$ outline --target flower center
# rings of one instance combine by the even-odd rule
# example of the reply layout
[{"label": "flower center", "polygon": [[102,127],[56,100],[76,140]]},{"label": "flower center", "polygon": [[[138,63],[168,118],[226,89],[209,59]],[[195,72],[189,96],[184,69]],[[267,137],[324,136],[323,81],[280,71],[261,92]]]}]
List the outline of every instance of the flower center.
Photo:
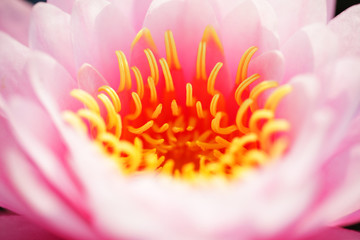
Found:
[{"label": "flower center", "polygon": [[[274,81],[259,81],[260,74],[248,75],[248,65],[258,48],[252,46],[244,53],[240,60],[232,94],[224,94],[215,88],[215,82],[223,80],[218,78],[223,62],[217,62],[208,75],[206,67],[207,44],[211,41],[221,50],[221,43],[214,29],[210,26],[205,29],[203,38],[199,45],[196,64],[196,74],[190,83],[185,83],[172,31],[165,32],[166,58],[156,59],[154,52],[154,44],[149,30],[144,29],[139,32],[132,45],[132,49],[139,41],[145,41],[150,47],[143,50],[149,72],[148,76],[143,75],[137,66],[130,67],[123,51],[116,51],[120,72],[120,83],[116,91],[110,86],[101,86],[96,97],[80,89],[74,89],[71,94],[86,106],[77,112],[65,111],[63,116],[67,122],[89,135],[105,154],[118,163],[122,171],[126,174],[151,171],[172,176],[189,181],[195,181],[199,179],[208,179],[221,178],[229,180],[241,177],[246,170],[258,168],[275,158],[281,156],[287,149],[289,144],[287,134],[290,128],[287,120],[275,118],[275,111],[281,99],[291,91],[291,87],[287,85],[280,86]],[[259,96],[268,89],[274,90],[261,102]]]}]

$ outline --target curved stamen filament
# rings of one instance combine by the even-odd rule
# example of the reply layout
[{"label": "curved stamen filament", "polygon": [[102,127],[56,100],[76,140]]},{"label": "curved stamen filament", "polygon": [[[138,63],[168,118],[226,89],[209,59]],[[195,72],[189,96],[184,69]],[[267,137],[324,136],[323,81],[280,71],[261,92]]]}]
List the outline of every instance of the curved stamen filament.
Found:
[{"label": "curved stamen filament", "polygon": [[249,85],[261,77],[260,76],[259,74],[254,74],[242,82],[241,83],[238,87],[235,92],[235,98],[236,102],[240,105],[242,100],[241,97],[243,92]]},{"label": "curved stamen filament", "polygon": [[250,119],[249,126],[251,131],[257,133],[257,134],[261,132],[262,131],[258,128],[258,124],[260,120],[269,120],[274,118],[274,114],[272,111],[265,109],[260,109],[262,110],[257,110],[257,111],[253,113]]},{"label": "curved stamen filament", "polygon": [[117,113],[120,112],[121,108],[121,102],[119,98],[114,89],[108,86],[101,86],[98,90],[98,92],[103,92],[107,93],[111,100],[115,110]]},{"label": "curved stamen filament", "polygon": [[222,112],[218,112],[217,114],[216,112],[215,118],[212,120],[211,125],[212,130],[216,133],[223,134],[225,135],[230,134],[237,130],[236,126],[232,125],[228,127],[224,128],[220,127],[220,123],[223,116],[223,114]]},{"label": "curved stamen filament", "polygon": [[137,93],[133,92],[132,95],[133,100],[135,105],[135,112],[132,114],[127,116],[127,117],[129,120],[133,120],[139,117],[142,111],[142,105],[139,95]]},{"label": "curved stamen filament", "polygon": [[165,32],[165,42],[166,54],[167,62],[170,68],[174,68],[177,70],[181,69],[181,66],[179,61],[177,52],[176,47],[175,41],[173,36],[172,31],[169,30]]},{"label": "curved stamen filament", "polygon": [[145,49],[144,51],[145,53],[149,64],[151,76],[154,81],[155,85],[157,85],[159,80],[159,71],[157,63],[155,57],[153,53],[150,49]]},{"label": "curved stamen filament", "polygon": [[206,42],[200,42],[198,50],[197,60],[196,69],[196,78],[199,79],[203,79],[203,80],[207,79],[206,68]]},{"label": "curved stamen filament", "polygon": [[186,106],[188,107],[192,107],[194,103],[193,96],[193,89],[191,84],[189,83],[187,83],[186,86]]},{"label": "curved stamen filament", "polygon": [[275,133],[284,132],[286,132],[290,130],[290,125],[288,121],[281,119],[276,119],[278,120],[273,119],[273,120],[267,122],[264,126],[260,135],[260,140],[261,148],[265,150],[267,150],[270,148],[271,142],[271,135]]},{"label": "curved stamen filament", "polygon": [[268,109],[274,112],[275,112],[276,109],[281,99],[287,95],[292,91],[292,87],[289,85],[283,85],[275,90],[270,96],[267,100],[265,104],[265,109]]},{"label": "curved stamen filament", "polygon": [[155,121],[151,120],[149,121],[140,127],[136,128],[132,127],[133,126],[128,126],[128,131],[134,134],[142,134],[146,131],[148,130],[153,126],[154,122]]},{"label": "curved stamen filament", "polygon": [[152,77],[148,77],[148,84],[150,92],[150,101],[153,103],[157,102],[157,93],[154,80]]},{"label": "curved stamen filament", "polygon": [[94,112],[98,114],[100,114],[100,110],[98,105],[95,99],[89,94],[83,90],[79,89],[75,89],[70,92],[71,96],[75,97],[77,99],[83,103],[87,108]]},{"label": "curved stamen filament", "polygon": [[215,81],[219,72],[223,65],[224,64],[220,62],[218,63],[217,63],[211,72],[209,77],[207,86],[207,90],[210,95],[214,95],[215,93]]},{"label": "curved stamen filament", "polygon": [[137,93],[139,96],[141,100],[144,96],[144,84],[142,76],[138,68],[137,67],[133,67],[131,68],[134,73],[137,85]]},{"label": "curved stamen filament", "polygon": [[250,93],[249,99],[250,97],[253,101],[253,104],[251,105],[251,109],[254,113],[255,110],[259,108],[257,102],[258,102],[258,98],[260,94],[266,90],[277,87],[278,85],[279,84],[275,81],[264,81],[255,86]]},{"label": "curved stamen filament", "polygon": [[217,113],[217,106],[220,96],[220,94],[215,94],[212,99],[210,105],[210,112],[213,117],[215,117],[215,116]]},{"label": "curved stamen filament", "polygon": [[129,90],[130,88],[131,90],[131,78],[130,71],[129,67],[128,62],[125,55],[122,51],[116,51],[116,55],[118,59],[119,66],[120,72],[120,84],[118,90],[118,92],[120,92],[124,90],[125,88]]},{"label": "curved stamen filament", "polygon": [[258,48],[254,47],[249,47],[251,48],[247,49],[241,58],[240,62],[239,63],[238,69],[236,77],[236,84],[240,84],[240,82],[244,80],[247,76],[247,74],[248,66],[253,55],[254,55]]},{"label": "curved stamen filament", "polygon": [[250,130],[250,129],[244,125],[243,121],[244,117],[244,116],[249,108],[253,101],[252,99],[246,99],[241,105],[237,113],[236,118],[236,126],[238,127],[239,131],[245,134],[251,131]]},{"label": "curved stamen filament", "polygon": [[162,108],[162,104],[159,104],[156,108],[151,116],[152,120],[153,119],[159,118],[157,117],[161,114]]},{"label": "curved stamen filament", "polygon": [[201,119],[205,117],[204,114],[201,102],[199,101],[197,101],[196,104],[197,115],[199,119]]},{"label": "curved stamen filament", "polygon": [[166,90],[167,92],[174,91],[174,86],[173,81],[169,68],[168,64],[164,58],[160,59],[159,61],[162,68],[165,80],[165,84]]}]

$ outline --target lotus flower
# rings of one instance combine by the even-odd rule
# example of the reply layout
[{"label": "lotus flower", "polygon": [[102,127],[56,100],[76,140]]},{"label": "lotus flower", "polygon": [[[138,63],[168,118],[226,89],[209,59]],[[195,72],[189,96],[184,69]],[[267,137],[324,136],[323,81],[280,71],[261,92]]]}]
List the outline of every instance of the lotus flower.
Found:
[{"label": "lotus flower", "polygon": [[[360,119],[359,115],[360,79],[360,6],[354,6],[332,20],[334,1],[278,0],[157,0],[153,1],[101,0],[52,0],[31,7],[20,1],[5,0],[0,3],[0,125],[0,205],[26,218],[19,223],[30,221],[54,234],[67,239],[308,239],[360,239],[360,234],[340,227],[360,221],[360,188],[356,185],[360,180]],[[1,229],[1,239],[20,239],[15,230],[14,216],[1,216],[1,225],[11,229]],[[26,228],[26,239],[52,238],[48,234],[36,235],[36,227]]]}]

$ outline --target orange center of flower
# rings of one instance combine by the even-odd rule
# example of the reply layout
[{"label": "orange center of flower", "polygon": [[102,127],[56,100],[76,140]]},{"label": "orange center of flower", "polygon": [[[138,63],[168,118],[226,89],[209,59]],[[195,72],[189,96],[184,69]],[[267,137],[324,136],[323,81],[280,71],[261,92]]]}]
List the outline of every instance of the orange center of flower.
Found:
[{"label": "orange center of flower", "polygon": [[[231,96],[225,96],[214,87],[223,66],[223,62],[217,62],[208,75],[206,68],[207,45],[210,40],[221,50],[221,43],[213,27],[207,27],[202,40],[199,45],[196,64],[196,74],[190,83],[185,83],[176,90],[177,83],[182,71],[172,31],[165,32],[166,58],[156,59],[153,50],[156,49],[149,30],[143,29],[134,40],[133,47],[143,39],[150,47],[144,50],[149,69],[149,76],[143,76],[138,67],[129,65],[125,54],[121,51],[116,51],[120,70],[120,83],[116,92],[111,86],[103,86],[99,88],[97,98],[80,89],[72,90],[71,95],[81,101],[87,107],[75,113],[68,111],[64,112],[64,118],[77,129],[81,129],[89,135],[105,154],[115,161],[126,175],[149,171],[172,176],[192,182],[201,179],[213,179],[220,178],[229,180],[238,178],[250,169],[258,168],[283,154],[289,145],[287,135],[290,128],[288,121],[276,118],[275,111],[281,99],[291,91],[291,87],[287,85],[280,86],[274,81],[259,81],[260,74],[247,75],[249,62],[258,48],[250,47],[241,57]],[[265,101],[260,101],[259,96],[268,89],[273,89]]]}]

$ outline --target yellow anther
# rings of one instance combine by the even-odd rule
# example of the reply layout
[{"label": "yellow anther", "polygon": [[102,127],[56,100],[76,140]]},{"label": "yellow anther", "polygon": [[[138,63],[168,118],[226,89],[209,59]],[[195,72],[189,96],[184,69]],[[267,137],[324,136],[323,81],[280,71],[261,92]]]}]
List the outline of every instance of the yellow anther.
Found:
[{"label": "yellow anther", "polygon": [[246,99],[241,105],[238,110],[236,117],[236,125],[241,133],[247,133],[251,130],[249,128],[244,125],[244,117],[249,108],[253,101],[252,99]]},{"label": "yellow anther", "polygon": [[129,164],[125,170],[125,173],[131,173],[137,170],[142,160],[141,153],[134,145],[126,141],[118,141],[116,147],[118,152],[123,153],[129,156],[129,161],[126,162]]},{"label": "yellow anther", "polygon": [[258,98],[261,93],[268,89],[270,89],[278,86],[278,83],[275,81],[265,81],[258,84],[251,90],[249,98],[250,98],[253,100],[253,104],[251,105],[251,109],[254,113],[255,110],[259,108],[257,102],[258,102]]},{"label": "yellow anther", "polygon": [[223,113],[221,112],[217,112],[219,113],[216,113],[215,117],[211,122],[211,127],[214,132],[219,134],[223,134],[225,135],[230,134],[237,130],[236,126],[232,125],[224,128],[222,127],[220,127],[220,123],[223,116]]},{"label": "yellow anther", "polygon": [[257,136],[255,133],[250,133],[238,138],[234,138],[230,145],[229,152],[231,154],[235,154],[244,150],[244,146],[250,143],[254,143],[258,141],[258,137]]},{"label": "yellow anther", "polygon": [[131,45],[131,50],[133,50],[134,46],[138,43],[141,38],[144,38],[146,42],[150,47],[152,50],[156,51],[156,45],[152,37],[150,30],[146,28],[142,28],[144,29],[140,30],[134,39]]},{"label": "yellow anther", "polygon": [[207,86],[207,91],[210,95],[214,95],[215,93],[215,81],[219,72],[223,65],[223,63],[222,62],[218,62],[214,67],[212,70],[208,79]]},{"label": "yellow anther", "polygon": [[116,117],[116,122],[114,135],[117,137],[118,140],[121,136],[122,132],[122,121],[120,116],[118,114]]},{"label": "yellow anther", "polygon": [[221,149],[226,147],[222,144],[216,143],[209,143],[198,141],[196,141],[196,143],[202,150],[213,149]]},{"label": "yellow anther", "polygon": [[178,127],[174,126],[176,127],[172,127],[172,131],[175,133],[185,132],[183,131],[186,130],[182,127]]},{"label": "yellow anther", "polygon": [[169,129],[169,125],[168,123],[164,123],[161,127],[159,127],[155,124],[154,123],[153,128],[154,132],[158,133],[162,133],[168,130]]},{"label": "yellow anther", "polygon": [[283,155],[284,153],[287,149],[289,145],[289,141],[286,137],[282,137],[278,139],[273,143],[273,144],[270,150],[269,156],[270,155],[272,159],[277,158]]},{"label": "yellow anther", "polygon": [[189,83],[187,83],[186,86],[186,106],[188,107],[192,107],[194,104],[193,93],[193,89],[191,84]]},{"label": "yellow anther", "polygon": [[[100,143],[104,144],[108,147],[111,147],[113,150],[112,154],[114,155],[118,155],[119,153],[118,148],[117,150],[117,145],[118,139],[112,134],[105,132],[99,135],[96,140]],[[101,144],[100,147],[102,146]],[[106,154],[106,151],[105,152]]]},{"label": "yellow anther", "polygon": [[176,143],[177,141],[177,139],[174,134],[171,128],[169,128],[166,133],[167,133],[168,141],[169,139],[170,143]]},{"label": "yellow anther", "polygon": [[144,139],[144,140],[151,144],[155,146],[164,143],[164,139],[160,138],[162,139],[156,139],[151,137],[149,134],[144,133],[141,135]]},{"label": "yellow anther", "polygon": [[257,47],[250,47],[250,48],[246,50],[244,54],[243,54],[239,63],[236,78],[236,84],[240,84],[240,82],[247,78],[247,74],[248,66],[252,57],[258,49]]},{"label": "yellow anther", "polygon": [[172,76],[170,72],[170,70],[168,64],[164,58],[161,58],[159,61],[162,68],[163,73],[165,81],[165,88],[167,92],[174,91],[174,86]]},{"label": "yellow anther", "polygon": [[120,112],[121,108],[121,103],[119,97],[113,88],[109,87],[111,86],[103,85],[105,86],[101,86],[98,90],[98,92],[103,92],[107,93],[107,94],[110,98],[115,109],[115,110],[117,113]]},{"label": "yellow anther", "polygon": [[260,135],[260,140],[261,148],[265,151],[266,151],[270,148],[272,140],[271,138],[272,134],[282,132],[286,132],[290,130],[290,125],[288,121],[281,119],[274,119],[269,121],[264,125]]},{"label": "yellow anther", "polygon": [[127,117],[129,120],[133,120],[139,117],[142,111],[142,104],[139,96],[136,92],[132,92],[132,95],[131,93],[134,102],[135,108],[135,110],[133,114],[127,115]]},{"label": "yellow anther", "polygon": [[142,99],[144,95],[144,84],[143,79],[141,73],[137,67],[133,67],[131,68],[134,73],[136,81],[137,87],[137,94],[139,95],[140,99]]},{"label": "yellow anther", "polygon": [[216,158],[220,159],[224,156],[223,155],[219,150],[215,149],[213,150],[213,154]]},{"label": "yellow anther", "polygon": [[174,167],[174,160],[170,159],[168,159],[164,165],[161,172],[166,174],[171,175],[173,173]]},{"label": "yellow anther", "polygon": [[160,115],[162,111],[162,104],[159,104],[156,108],[152,114],[151,118],[154,119],[158,118],[159,114]]},{"label": "yellow anther", "polygon": [[155,85],[155,83],[152,77],[148,77],[148,84],[150,92],[150,101],[153,103],[157,102],[157,93]]},{"label": "yellow anther", "polygon": [[98,97],[103,103],[107,111],[107,129],[112,129],[116,124],[117,119],[116,118],[117,114],[115,110],[114,106],[110,100],[105,94],[102,93],[98,95]]},{"label": "yellow anther", "polygon": [[241,99],[243,91],[252,83],[261,77],[260,76],[259,74],[255,74],[242,81],[241,83],[238,87],[235,92],[235,99],[239,106],[241,103],[242,99]]},{"label": "yellow anther", "polygon": [[205,117],[202,107],[202,105],[200,101],[197,101],[196,104],[197,115],[199,119],[200,118],[201,119]]},{"label": "yellow anther", "polygon": [[131,78],[130,71],[129,67],[128,62],[125,55],[122,51],[116,51],[116,54],[118,61],[120,73],[120,84],[118,88],[118,92],[120,92],[124,90],[125,88],[129,90],[130,88],[131,90]]},{"label": "yellow anther", "polygon": [[165,42],[166,54],[167,62],[170,68],[174,68],[178,70],[182,68],[181,67],[178,57],[176,46],[172,31],[169,30],[165,32]]},{"label": "yellow anther", "polygon": [[201,134],[198,138],[199,141],[206,141],[208,137],[212,134],[212,131],[210,130],[206,130],[205,132]]},{"label": "yellow anther", "polygon": [[230,146],[231,142],[230,142],[223,138],[219,136],[216,136],[215,139],[216,142],[226,147]]},{"label": "yellow anther", "polygon": [[289,94],[292,90],[292,87],[289,85],[283,85],[278,88],[270,95],[265,104],[265,109],[268,109],[274,112],[275,112],[278,105],[282,98]]},{"label": "yellow anther", "polygon": [[194,117],[190,117],[188,125],[186,129],[188,131],[193,131],[195,129],[196,123],[196,119]]},{"label": "yellow anther", "polygon": [[145,49],[144,51],[146,55],[149,64],[150,70],[150,74],[151,76],[154,80],[155,85],[157,85],[159,80],[159,71],[157,63],[155,57],[153,53],[150,49]]},{"label": "yellow anther", "polygon": [[196,78],[199,79],[203,79],[203,80],[207,79],[206,68],[206,42],[200,42],[198,50],[196,68]]},{"label": "yellow anther", "polygon": [[203,35],[202,42],[207,42],[211,39],[213,39],[217,47],[223,52],[223,49],[222,44],[216,32],[216,31],[213,26],[209,25],[205,28]]},{"label": "yellow anther", "polygon": [[71,111],[64,111],[62,114],[64,120],[72,126],[77,130],[81,131],[79,132],[87,133],[88,131],[88,129],[86,125],[78,115]]},{"label": "yellow anther", "polygon": [[212,99],[210,105],[210,112],[213,117],[215,117],[215,116],[217,113],[217,105],[219,100],[220,94],[215,94]]},{"label": "yellow anther", "polygon": [[98,105],[95,99],[88,93],[83,90],[79,89],[75,89],[70,92],[70,94],[73,98],[74,97],[80,101],[90,110],[98,114],[100,114],[100,110]]},{"label": "yellow anther", "polygon": [[249,122],[249,125],[251,132],[258,133],[256,134],[260,133],[260,128],[259,130],[258,124],[260,120],[269,120],[274,118],[274,115],[272,111],[265,109],[260,109],[256,111],[255,111],[252,115]]},{"label": "yellow anther", "polygon": [[180,114],[180,110],[175,99],[173,101],[172,99],[171,106],[172,113],[174,116],[178,116]]},{"label": "yellow anther", "polygon": [[78,115],[81,117],[87,119],[90,123],[92,127],[93,125],[96,129],[97,130],[96,135],[97,136],[102,133],[105,132],[106,132],[106,126],[101,116],[98,114],[90,110],[86,109],[81,109],[78,111]]},{"label": "yellow anther", "polygon": [[146,131],[150,129],[153,125],[154,124],[153,120],[150,120],[140,127],[136,128],[132,127],[133,126],[128,126],[128,131],[134,134],[142,134]]},{"label": "yellow anther", "polygon": [[245,165],[262,165],[266,163],[269,158],[268,157],[266,153],[262,151],[253,149],[255,150],[251,150],[247,151],[243,158],[242,163]]},{"label": "yellow anther", "polygon": [[193,162],[185,164],[182,168],[182,171],[181,171],[183,175],[184,179],[188,180],[189,181],[193,181],[195,177],[194,167],[195,169],[195,167]]}]

